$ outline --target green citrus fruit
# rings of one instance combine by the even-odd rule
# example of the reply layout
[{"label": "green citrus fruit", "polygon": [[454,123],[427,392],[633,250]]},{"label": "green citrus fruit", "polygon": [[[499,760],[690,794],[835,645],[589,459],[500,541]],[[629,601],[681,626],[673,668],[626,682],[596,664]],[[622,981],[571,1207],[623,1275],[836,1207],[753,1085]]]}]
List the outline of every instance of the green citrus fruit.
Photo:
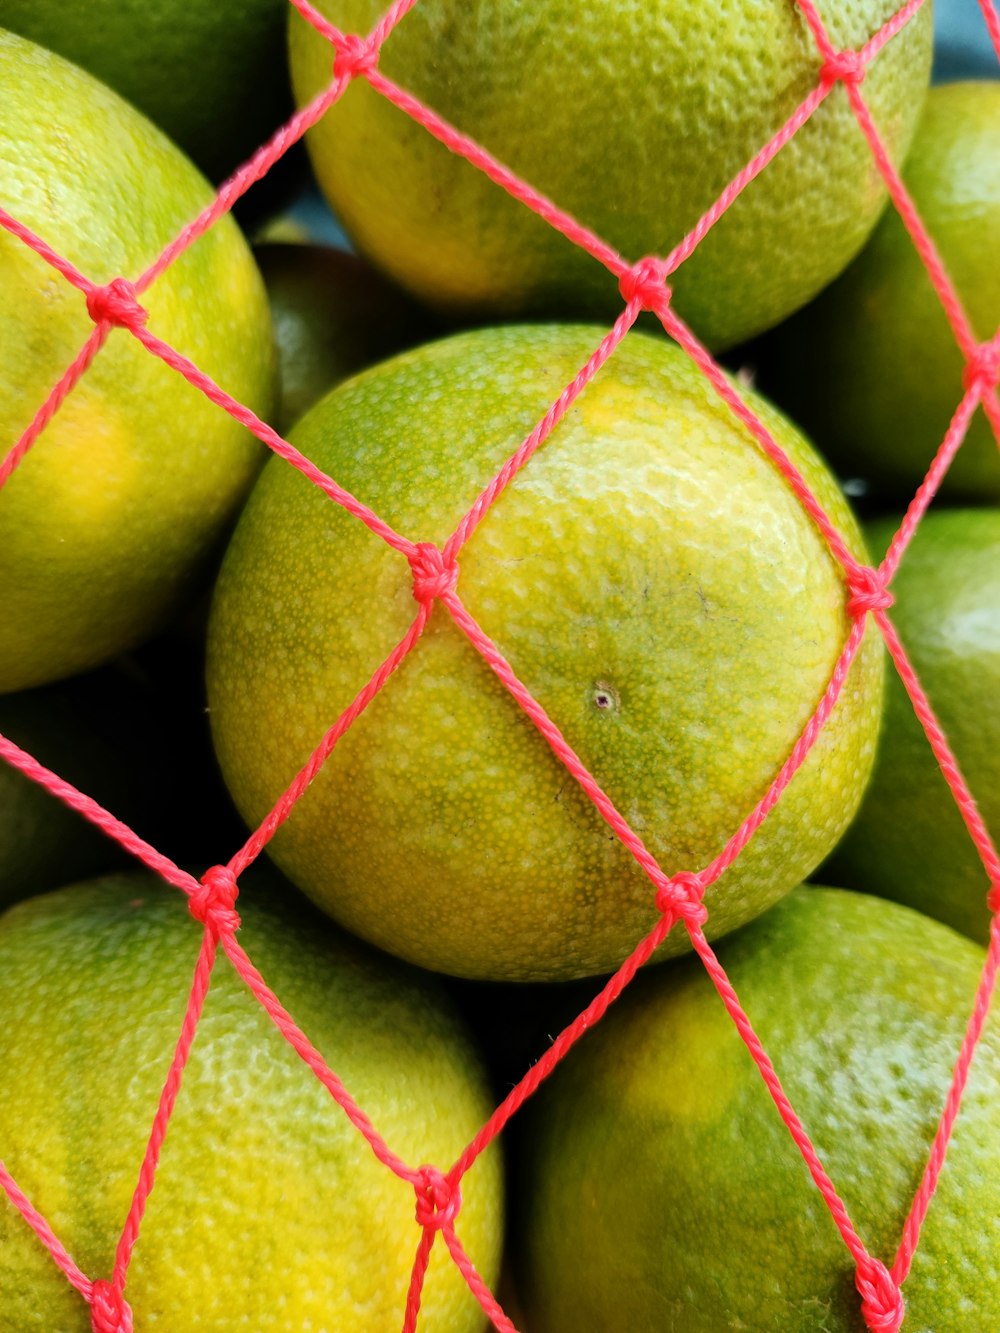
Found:
[{"label": "green citrus fruit", "polygon": [[[276,1028],[220,953],[149,1198],[125,1289],[137,1328],[212,1331],[333,1329],[363,1333],[399,1329],[418,1236],[414,1189],[377,1160],[365,1140]],[[180,1026],[202,933],[190,919],[183,896],[142,875],[86,883],[22,903],[0,918],[3,1088],[0,1092],[0,1139],[7,1168],[90,1278],[108,1277]],[[390,1146],[409,1165],[449,1168],[489,1114],[490,1097],[477,1057],[455,1015],[432,982],[343,938],[322,921],[278,911],[258,892],[254,904],[240,902],[241,940],[266,980]],[[5,1196],[0,1198],[0,1328],[5,1333],[80,1333],[91,1328],[88,1310]],[[491,1149],[464,1178],[456,1230],[487,1282],[497,1279],[502,1208],[499,1155]],[[469,1333],[486,1327],[483,1313],[438,1237],[426,1282],[420,1322],[438,1333]]]},{"label": "green citrus fruit", "polygon": [[[1000,834],[1000,509],[929,511],[907,549],[892,587],[897,602],[889,613],[994,839]],[[988,877],[898,675],[890,668],[883,722],[872,779],[854,824],[823,873],[832,882],[881,894],[914,907],[985,943],[989,938]],[[887,519],[870,527],[872,549],[884,552],[899,523]]]},{"label": "green citrus fruit", "polygon": [[[864,1333],[852,1257],[701,962],[687,961],[642,975],[542,1088],[520,1127],[516,1235],[522,1272],[519,1287],[532,1333],[596,1328],[712,1333],[731,1328],[766,1333]],[[940,1117],[984,958],[982,949],[916,912],[863,895],[805,887],[720,945],[719,957],[868,1252],[890,1265]],[[903,1291],[907,1329],[941,1331],[987,1327],[1000,1303],[1000,1217],[996,1205],[1000,1120],[1000,1034],[994,1021],[982,1039],[942,1175]]]},{"label": "green citrus fruit", "polygon": [[255,246],[255,255],[267,288],[280,363],[281,401],[277,416],[277,427],[286,430],[329,389],[359,370],[420,339],[431,321],[413,302],[358,256],[322,245],[274,242]]},{"label": "green citrus fruit", "polygon": [[[426,0],[405,17],[385,45],[379,68],[632,260],[670,251],[817,85],[821,61],[802,11],[782,0],[705,6],[692,0],[633,5],[610,0],[581,9],[567,0],[522,5],[492,0]],[[358,79],[307,139],[318,181],[358,247],[415,294],[436,307],[471,316],[535,313],[607,317],[622,307],[615,280],[600,266]],[[858,251],[885,202],[885,191],[842,88],[837,88],[671,279],[677,311],[713,346],[730,345],[784,318],[832,279]],[[869,67],[863,91],[894,158],[902,158],[929,81],[932,17],[926,7]],[[331,47],[297,14],[289,29],[293,86],[301,104],[330,81]],[[893,0],[852,0],[819,5],[837,47],[860,47],[897,8]],[[366,34],[383,14],[383,0],[320,0],[318,8],[344,30]]]},{"label": "green citrus fruit", "polygon": [[[842,573],[790,488],[677,346],[634,333],[485,517],[461,553],[457,593],[668,873],[702,868],[719,852],[770,785],[826,688],[849,630]],[[415,962],[460,975],[520,980],[586,975],[615,967],[656,921],[653,888],[594,807],[440,605],[413,654],[349,731],[270,847],[288,876],[350,928]],[[209,712],[224,776],[244,817],[254,825],[265,816],[325,733],[404,634],[417,612],[408,562],[283,462],[266,466],[226,554],[209,621]],[[510,326],[456,336],[399,356],[343,384],[303,418],[291,435],[297,447],[409,539],[441,543],[594,349],[600,330],[576,326]],[[739,862],[707,895],[715,935],[752,917],[802,880],[844,829],[869,771],[881,695],[880,644],[870,636],[819,745]],[[856,550],[863,550],[846,502],[805,441],[762,400],[753,401]],[[677,953],[688,941],[679,928],[664,947]]]},{"label": "green citrus fruit", "polygon": [[[117,860],[118,846],[70,808],[11,765],[0,759],[0,905],[114,867]],[[120,752],[92,722],[65,684],[0,697],[0,733],[49,768],[124,817],[130,790]]]},{"label": "green citrus fruit", "polygon": [[[263,451],[251,434],[121,329],[113,329],[100,353],[0,493],[0,582],[4,589],[0,636],[0,692],[22,689],[83,670],[126,650],[165,622],[203,569],[258,469]],[[207,184],[161,133],[117,96],[62,59],[12,35],[0,33],[0,190],[5,208],[96,283],[136,278],[211,198]],[[266,295],[252,256],[233,222],[219,222],[141,295],[150,331],[184,353],[234,397],[266,417],[273,403],[274,351]],[[92,331],[84,297],[16,236],[0,230],[0,451],[6,457]]]},{"label": "green citrus fruit", "polygon": [[[866,248],[843,276],[777,337],[774,370],[764,368],[765,382],[811,434],[842,475],[865,477],[876,491],[907,499],[924,478],[963,394],[963,359],[931,281],[898,213],[887,209]],[[957,290],[978,338],[991,338],[1000,323],[1000,270],[994,260],[1000,246],[1000,82],[969,83],[936,86],[929,95],[904,171],[904,181]],[[975,502],[1000,502],[1000,455],[989,424],[980,407],[942,485],[944,493]]]},{"label": "green citrus fruit", "polygon": [[158,125],[213,179],[220,179],[257,149],[291,111],[291,96],[283,45],[288,0],[161,0],[153,6],[142,0],[90,0],[83,6],[71,0],[0,0],[0,27],[22,35],[76,63],[114,89]]}]

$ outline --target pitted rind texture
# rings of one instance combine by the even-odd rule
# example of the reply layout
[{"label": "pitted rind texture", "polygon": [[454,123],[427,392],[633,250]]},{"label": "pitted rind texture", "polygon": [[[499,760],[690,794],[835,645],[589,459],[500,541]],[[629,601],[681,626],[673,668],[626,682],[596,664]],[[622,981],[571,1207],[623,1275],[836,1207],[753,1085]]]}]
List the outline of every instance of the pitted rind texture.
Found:
[{"label": "pitted rind texture", "polygon": [[[782,2],[606,0],[581,8],[565,0],[515,4],[507,0],[431,0],[409,11],[384,45],[378,69],[486,149],[528,183],[634,263],[649,254],[665,257],[819,85],[822,60],[800,7]],[[357,246],[402,285],[430,304],[466,316],[613,317],[622,307],[616,279],[359,79],[307,139],[318,180]],[[671,276],[675,308],[711,346],[733,345],[784,318],[832,280],[859,250],[887,199],[885,188],[842,86],[837,86],[701,243],[699,251]],[[868,67],[862,91],[884,143],[897,165],[905,153],[929,82],[932,38],[931,10],[926,4]],[[835,48],[861,48],[898,8],[897,0],[839,0],[818,4]],[[329,84],[332,48],[297,13],[289,19],[293,84],[300,106]],[[368,33],[383,15],[383,0],[324,0],[318,8],[344,31]]]},{"label": "pitted rind texture", "polygon": [[[263,449],[247,430],[122,329],[117,327],[0,492],[0,586],[4,587],[0,639],[0,692],[18,690],[76,674],[128,650],[162,627],[196,585],[260,467]],[[5,209],[96,285],[137,278],[212,199],[208,184],[161,132],[115,94],[68,62],[7,32],[0,34],[0,195]],[[170,344],[233,397],[266,418],[273,403],[275,359],[266,293],[248,247],[231,218],[221,219],[140,295],[150,333]],[[94,330],[84,295],[17,237],[0,228],[0,458],[13,448]]]},{"label": "pitted rind texture", "polygon": [[[862,1333],[863,1323],[850,1252],[707,973],[696,959],[641,975],[526,1107],[517,1172],[519,1211],[511,1230],[526,1321],[537,1333],[569,1333],[578,1328],[655,1328],[666,1333],[713,1333],[727,1327],[774,1333]],[[718,956],[867,1251],[891,1263],[937,1127],[984,960],[983,949],[912,910],[862,894],[804,887],[719,946]],[[975,1329],[1000,1302],[999,1221],[995,1200],[1000,1097],[1000,1033],[988,1019],[939,1180],[903,1291],[907,1309],[904,1329]]]},{"label": "pitted rind texture", "polygon": [[[842,573],[788,486],[676,347],[633,334],[484,519],[460,554],[457,593],[667,872],[700,869],[717,854],[768,788],[824,692],[849,629]],[[460,975],[536,979],[598,973],[615,967],[656,922],[655,890],[529,721],[439,605],[415,650],[343,738],[268,849],[290,878],[351,929],[415,962]],[[224,775],[247,822],[259,823],[329,728],[408,629],[417,611],[407,561],[278,460],[267,466],[237,529],[217,586],[209,635],[208,682],[213,732]],[[369,371],[323,400],[293,432],[297,446],[409,539],[442,543],[496,471],[587,358],[600,333],[587,327],[509,328],[457,336]],[[802,880],[834,844],[856,807],[871,763],[881,692],[879,644],[871,633],[818,746],[739,861],[708,893],[709,934],[717,935],[751,918]],[[785,421],[756,402],[847,538],[860,551],[858,532],[835,483]],[[681,951],[688,941],[678,927],[664,953]]]},{"label": "pitted rind texture", "polygon": [[[227,959],[218,957],[129,1269],[127,1293],[137,1328],[227,1333],[240,1326],[270,1333],[334,1327],[343,1333],[384,1333],[399,1328],[419,1233],[412,1187],[392,1174],[273,1023]],[[0,918],[0,1057],[7,1075],[0,1090],[0,1126],[5,1164],[88,1276],[110,1273],[185,1009],[202,933],[181,894],[147,874],[88,882],[20,904]],[[484,1122],[493,1103],[480,1058],[449,999],[435,982],[352,941],[287,897],[287,886],[264,886],[250,873],[242,881],[240,943],[300,1027],[394,1151],[414,1170],[427,1162],[446,1172]],[[0,1333],[91,1333],[88,1308],[5,1197],[0,1200]],[[497,1281],[503,1223],[500,1150],[491,1148],[464,1177],[457,1231],[486,1282]],[[425,1281],[421,1319],[440,1333],[480,1333],[483,1313],[439,1237]]]}]

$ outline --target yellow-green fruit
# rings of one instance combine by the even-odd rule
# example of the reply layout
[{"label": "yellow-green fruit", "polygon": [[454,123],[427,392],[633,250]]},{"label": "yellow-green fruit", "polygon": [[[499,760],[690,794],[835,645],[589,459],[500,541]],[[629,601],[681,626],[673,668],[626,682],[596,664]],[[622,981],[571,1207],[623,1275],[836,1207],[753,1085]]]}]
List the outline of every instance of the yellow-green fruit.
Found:
[{"label": "yellow-green fruit", "polygon": [[[865,1333],[852,1259],[734,1024],[699,961],[688,961],[641,976],[528,1105],[520,1135],[516,1235],[527,1326],[535,1333],[590,1329],[655,1329],[657,1333],[715,1333],[728,1328],[764,1333]],[[804,887],[719,947],[719,957],[868,1252],[891,1265],[942,1109],[985,955],[979,947],[913,911],[864,895]],[[1000,1033],[988,1023],[903,1295],[908,1309],[903,1328],[935,1333],[991,1327],[1000,1304],[1000,1219],[996,1187],[1000,1158]]]},{"label": "yellow-green fruit", "polygon": [[[567,0],[512,4],[510,0],[421,0],[385,43],[378,69],[476,140],[554,203],[599,234],[631,262],[672,249],[817,86],[821,60],[801,8],[784,0],[628,4],[609,0],[581,8]],[[615,281],[601,266],[358,79],[307,139],[318,181],[358,247],[410,290],[433,306],[468,316],[526,314],[608,316],[622,308]],[[826,285],[854,257],[877,218],[887,195],[843,90],[838,87],[794,138],[752,183],[671,280],[676,309],[712,346],[730,345],[778,322]],[[868,68],[863,92],[893,158],[902,159],[928,84],[932,35],[931,12],[926,5]],[[835,47],[860,48],[898,7],[894,0],[829,0],[818,5]],[[297,13],[289,18],[293,86],[300,105],[331,81],[331,46]],[[384,0],[319,0],[318,8],[344,31],[367,33],[383,15]]]},{"label": "yellow-green fruit", "polygon": [[[129,648],[158,629],[192,587],[259,468],[263,450],[252,435],[120,328],[116,330],[0,493],[0,586],[4,588],[0,635],[0,692],[23,689],[84,670]],[[5,209],[96,283],[136,278],[211,198],[207,184],[164,136],[120,98],[67,62],[13,35],[0,33],[0,191]],[[274,349],[265,291],[249,250],[231,219],[214,226],[141,296],[150,331],[179,350],[237,399],[265,417],[273,405]],[[83,296],[16,236],[0,229],[0,452],[6,457],[93,330]]]},{"label": "yellow-green fruit", "polygon": [[[963,358],[931,280],[897,211],[889,208],[857,261],[802,316],[776,335],[773,368],[764,366],[763,379],[844,476],[863,477],[878,492],[906,501],[925,476],[963,394]],[[992,338],[1000,320],[1000,150],[1000,83],[983,81],[936,86],[930,93],[904,169],[904,180],[979,339]],[[942,485],[945,494],[971,502],[1000,502],[1000,457],[993,431],[980,407]]]},{"label": "yellow-green fruit", "polygon": [[[226,1333],[241,1327],[265,1333],[327,1328],[342,1333],[394,1333],[401,1326],[409,1274],[419,1238],[413,1188],[390,1172],[284,1038],[220,952],[162,1153],[125,1288],[137,1328]],[[0,1098],[0,1134],[4,1163],[89,1278],[108,1277],[181,1023],[202,935],[180,895],[147,876],[131,875],[82,884],[22,903],[0,918],[0,1054],[5,1072]],[[411,1167],[429,1163],[447,1171],[490,1112],[490,1099],[478,1058],[455,1014],[432,982],[347,940],[310,912],[282,910],[258,891],[253,902],[240,901],[241,941],[268,983],[391,1147]],[[91,1328],[89,1311],[5,1196],[0,1198],[0,1327],[3,1333],[81,1333]],[[502,1216],[499,1154],[491,1149],[465,1176],[456,1230],[487,1282],[497,1280]],[[481,1333],[487,1321],[439,1238],[426,1281],[420,1324],[437,1333]]]},{"label": "yellow-green fruit", "polygon": [[[115,867],[122,855],[120,847],[86,820],[9,763],[0,758],[0,905]],[[60,685],[0,697],[0,734],[121,817],[132,819],[140,807],[135,798],[142,787],[128,770],[125,754],[91,717],[73,688]],[[128,702],[122,712],[135,714]]]},{"label": "yellow-green fruit", "polygon": [[[772,782],[825,691],[850,628],[842,572],[788,485],[676,345],[637,332],[629,337],[485,517],[459,555],[458,595],[666,871],[698,870],[718,854]],[[657,921],[653,888],[568,772],[440,605],[415,650],[348,732],[269,848],[286,875],[351,929],[414,962],[466,976],[537,980],[594,973],[615,967]],[[262,472],[224,560],[209,622],[208,688],[213,735],[226,782],[249,823],[262,820],[331,726],[406,632],[417,612],[407,560],[277,459]],[[508,326],[453,337],[398,356],[340,386],[302,419],[290,437],[305,454],[409,539],[443,544],[477,497],[585,362],[601,331],[581,326]],[[801,881],[835,843],[855,808],[870,767],[881,695],[880,642],[870,635],[818,746],[740,860],[708,893],[709,932],[717,935],[751,918]],[[863,547],[844,498],[805,441],[761,399],[751,399],[856,551]],[[687,936],[678,928],[665,952],[686,948]]]},{"label": "yellow-green fruit", "polygon": [[270,242],[256,246],[254,252],[267,288],[280,363],[281,396],[276,421],[278,429],[286,430],[315,402],[344,378],[419,340],[432,322],[426,313],[358,256],[320,244]]},{"label": "yellow-green fruit", "polygon": [[259,147],[291,111],[291,96],[282,44],[289,0],[156,0],[89,0],[82,5],[73,0],[0,0],[0,26],[34,41],[85,68],[148,116],[214,179],[220,179]]},{"label": "yellow-green fruit", "polygon": [[[892,586],[896,602],[890,614],[994,840],[1000,836],[1000,509],[928,511],[907,549]],[[989,878],[896,671],[890,667],[883,721],[872,779],[855,821],[823,873],[832,882],[877,893],[915,907],[986,944],[992,918],[986,904]],[[900,520],[883,520],[869,527],[872,549],[882,554],[894,534]]]}]

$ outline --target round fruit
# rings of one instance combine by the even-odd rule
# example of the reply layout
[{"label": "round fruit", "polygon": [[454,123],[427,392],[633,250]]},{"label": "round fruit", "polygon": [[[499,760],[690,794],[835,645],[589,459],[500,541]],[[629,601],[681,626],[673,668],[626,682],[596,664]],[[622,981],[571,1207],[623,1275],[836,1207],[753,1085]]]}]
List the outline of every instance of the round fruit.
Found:
[{"label": "round fruit", "polygon": [[427,315],[358,256],[318,244],[269,243],[256,246],[254,252],[267,288],[280,363],[281,400],[276,423],[279,429],[286,430],[329,389],[355,372],[420,339],[430,321]]},{"label": "round fruit", "polygon": [[[252,435],[120,328],[116,330],[0,493],[0,586],[4,588],[0,636],[0,692],[22,689],[83,670],[122,652],[158,628],[186,596],[259,468],[262,451]],[[0,32],[0,190],[5,208],[97,283],[136,278],[211,197],[206,183],[167,140],[125,102],[69,63],[19,38]],[[189,357],[234,397],[265,417],[273,404],[274,351],[266,295],[253,259],[235,224],[225,218],[206,234],[141,295],[151,331]],[[0,452],[6,457],[93,330],[84,297],[16,236],[0,229]]]},{"label": "round fruit", "polygon": [[83,67],[139,109],[164,131],[213,179],[220,180],[261,145],[291,111],[291,94],[283,49],[288,0],[160,0],[153,6],[146,0],[90,0],[82,6],[71,0],[0,0],[0,26],[30,39]]},{"label": "round fruit", "polygon": [[[418,1233],[414,1190],[376,1159],[368,1144],[277,1030],[226,960],[219,957],[156,1173],[125,1288],[137,1327],[212,1331],[329,1328],[360,1333],[399,1329]],[[79,885],[20,904],[0,919],[1,1056],[6,1074],[0,1094],[0,1136],[5,1164],[88,1277],[108,1278],[166,1073],[178,1037],[201,935],[179,894],[144,876],[123,876]],[[449,1168],[489,1114],[490,1098],[478,1060],[453,1012],[432,982],[369,952],[309,915],[280,911],[258,892],[254,904],[240,902],[242,942],[266,980],[388,1143],[410,1165]],[[87,1308],[7,1199],[0,1196],[0,1329],[5,1333],[82,1333],[91,1327]],[[498,1276],[502,1205],[499,1156],[491,1149],[464,1178],[457,1231],[487,1282]],[[420,1321],[440,1333],[471,1333],[484,1327],[483,1313],[439,1239],[427,1275]]]},{"label": "round fruit", "polygon": [[[889,613],[994,839],[1000,834],[1000,509],[928,511],[905,553],[892,587],[897,602]],[[913,906],[986,944],[992,918],[986,904],[989,879],[898,675],[890,668],[884,717],[873,774],[857,818],[823,874],[834,883],[868,890]],[[869,528],[873,550],[886,550],[899,521],[884,520]]]},{"label": "round fruit", "polygon": [[[491,509],[460,553],[459,596],[667,872],[701,869],[718,853],[768,788],[826,689],[849,629],[842,572],[784,479],[678,348],[661,338],[632,334]],[[461,975],[512,980],[594,974],[618,965],[657,920],[652,885],[493,673],[439,605],[412,654],[344,737],[269,848],[287,875],[351,929],[414,962]],[[226,554],[209,621],[209,711],[223,774],[245,819],[258,823],[410,625],[417,611],[408,562],[285,463],[266,466]],[[601,335],[592,327],[510,326],[458,336],[406,353],[343,384],[305,416],[291,435],[298,448],[410,540],[441,543],[586,360]],[[801,881],[839,837],[859,799],[873,753],[881,691],[879,641],[869,635],[830,723],[800,773],[737,863],[708,893],[709,930],[717,935],[754,916]],[[752,401],[857,552],[863,549],[844,498],[803,439],[761,400]],[[664,952],[687,947],[678,928]]]},{"label": "round fruit", "polygon": [[[697,960],[643,974],[554,1074],[528,1108],[521,1128],[517,1236],[522,1270],[519,1287],[532,1333],[594,1328],[716,1333],[737,1328],[786,1333],[859,1333],[863,1328],[853,1260],[710,979]],[[983,950],[915,912],[863,895],[804,887],[719,947],[720,959],[868,1252],[891,1263],[939,1119],[983,962]],[[996,1204],[1000,1119],[1000,1035],[994,1022],[982,1038],[944,1169],[903,1292],[908,1309],[904,1328],[940,1330],[977,1327],[1000,1302],[1000,1216]]]},{"label": "round fruit", "polygon": [[[865,477],[876,491],[906,500],[923,480],[963,394],[963,359],[930,278],[897,211],[888,208],[862,254],[833,286],[776,337],[773,369],[763,368],[764,381],[799,420],[843,475]],[[904,181],[958,292],[978,339],[990,339],[1000,323],[1000,271],[994,259],[1000,247],[1000,82],[936,86],[930,93],[904,171]],[[980,407],[947,474],[942,492],[971,501],[1000,502],[1000,454],[990,426]]]},{"label": "round fruit", "polygon": [[[37,783],[0,758],[0,907],[19,898],[114,868],[123,854],[117,844]],[[126,771],[125,756],[88,715],[72,686],[59,685],[0,697],[0,734],[124,819],[136,814],[136,791],[142,789]]]},{"label": "round fruit", "polygon": [[[665,257],[817,85],[821,61],[804,15],[796,5],[659,1],[638,6],[610,0],[581,9],[565,0],[514,4],[492,0],[426,0],[407,15],[385,44],[379,68],[634,262],[651,253]],[[436,308],[471,316],[536,313],[606,317],[622,309],[616,281],[597,263],[358,79],[307,139],[319,183],[357,246],[402,284]],[[751,185],[671,279],[676,309],[712,346],[730,345],[780,321],[828,283],[858,251],[885,203],[884,187],[842,88],[838,88]],[[932,34],[931,12],[925,6],[868,68],[864,95],[894,157],[904,154],[929,81]],[[289,28],[293,85],[300,105],[330,81],[331,46],[297,14]],[[892,0],[819,5],[835,46],[860,47],[899,7]],[[318,8],[343,30],[366,34],[384,13],[383,0],[319,0]],[[780,236],[781,261],[770,257]]]}]

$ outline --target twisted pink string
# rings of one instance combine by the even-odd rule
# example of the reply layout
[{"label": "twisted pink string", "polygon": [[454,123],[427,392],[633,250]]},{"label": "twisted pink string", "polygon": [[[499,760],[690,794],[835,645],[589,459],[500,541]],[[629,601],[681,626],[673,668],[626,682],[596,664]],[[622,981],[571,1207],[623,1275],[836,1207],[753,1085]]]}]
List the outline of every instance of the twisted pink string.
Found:
[{"label": "twisted pink string", "polygon": [[995,54],[1000,63],[1000,16],[992,0],[979,0],[979,5],[985,21]]},{"label": "twisted pink string", "polygon": [[876,616],[891,657],[943,775],[979,854],[991,884],[1000,881],[1000,859],[971,792],[940,724],[893,625],[883,611]]},{"label": "twisted pink string", "polygon": [[953,1076],[942,1115],[937,1128],[921,1181],[904,1225],[902,1238],[892,1267],[892,1278],[899,1284],[905,1281],[948,1149],[952,1132],[960,1107],[976,1047],[983,1029],[995,988],[1000,955],[1000,925],[995,908],[990,930],[990,942],[974,1001],[974,1005],[953,1070]]},{"label": "twisted pink string", "polygon": [[216,953],[217,940],[210,928],[205,930],[194,970],[192,984],[179,1035],[158,1104],[142,1161],[137,1182],[116,1251],[111,1286],[119,1297],[123,1298],[128,1270],[149,1196],[153,1188],[158,1162],[207,993]]},{"label": "twisted pink string", "polygon": [[33,1205],[28,1197],[18,1185],[4,1164],[0,1160],[0,1187],[48,1252],[53,1261],[75,1288],[89,1300],[92,1283],[75,1263],[45,1218]]},{"label": "twisted pink string", "polygon": [[[857,1271],[867,1286],[862,1293],[868,1327],[873,1330],[888,1328],[894,1333],[900,1323],[884,1323],[885,1313],[878,1298],[878,1290],[872,1283],[875,1261],[868,1253],[850,1218],[801,1121],[789,1102],[773,1064],[763,1047],[726,974],[702,932],[692,932],[692,941],[728,1013],[744,1042],[780,1115],[799,1151],[855,1263]],[[897,1303],[894,1297],[892,1302],[894,1311]]]},{"label": "twisted pink string", "polygon": [[461,1157],[455,1168],[461,1176],[571,1047],[597,1021],[681,919],[692,939],[701,934],[706,915],[700,901],[705,891],[729,867],[756,832],[804,760],[836,702],[864,632],[864,615],[856,620],[825,692],[771,786],[717,857],[704,870],[667,876],[579,759],[557,727],[519,681],[506,660],[453,595],[447,603],[453,619],[529,717],[650,880],[661,918],[576,1021],[571,1023],[504,1100]]}]

